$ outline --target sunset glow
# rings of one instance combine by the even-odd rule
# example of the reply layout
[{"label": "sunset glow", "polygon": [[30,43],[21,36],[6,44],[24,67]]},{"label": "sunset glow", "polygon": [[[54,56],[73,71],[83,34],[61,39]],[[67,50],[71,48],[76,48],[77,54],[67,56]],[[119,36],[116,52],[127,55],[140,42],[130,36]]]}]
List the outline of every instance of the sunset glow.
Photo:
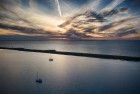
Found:
[{"label": "sunset glow", "polygon": [[82,2],[77,2],[73,0],[46,0],[48,1],[42,0],[26,0],[26,2],[23,0],[3,0],[0,4],[0,36],[7,35],[15,35],[19,34],[25,36],[39,35],[46,36],[51,36],[49,37],[54,38],[58,39],[57,38],[52,36],[58,36],[63,39],[64,37],[68,39],[84,39],[89,37],[89,39],[94,39],[103,37],[104,38],[113,38],[115,35],[115,38],[122,38],[127,36],[131,36],[127,38],[130,39],[133,34],[133,38],[138,37],[136,38],[140,38],[139,26],[140,24],[139,13],[133,12],[135,8],[130,6],[130,7],[125,5],[130,2],[126,1],[128,0],[108,0],[111,2],[106,3],[105,1],[101,0],[86,0],[86,2],[82,0],[80,1]]}]

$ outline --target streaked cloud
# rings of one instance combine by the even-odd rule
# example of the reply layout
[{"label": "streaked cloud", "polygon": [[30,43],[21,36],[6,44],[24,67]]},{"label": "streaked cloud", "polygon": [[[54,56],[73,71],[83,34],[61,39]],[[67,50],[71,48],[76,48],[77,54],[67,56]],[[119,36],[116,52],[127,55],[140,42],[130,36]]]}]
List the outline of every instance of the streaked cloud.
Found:
[{"label": "streaked cloud", "polygon": [[[68,38],[73,39],[84,39],[105,38],[118,37],[118,38],[126,36],[131,36],[138,35],[140,34],[139,32],[140,28],[139,27],[140,23],[139,15],[135,15],[130,12],[128,7],[118,6],[121,4],[127,2],[124,0],[113,0],[108,4],[103,7],[105,8],[100,8],[100,4],[102,3],[102,0],[87,0],[86,3],[77,4],[74,3],[73,0],[59,0],[60,5],[58,8],[56,1],[57,0],[25,0],[27,1],[21,0],[2,0],[0,3],[0,36],[6,35],[8,36],[12,35],[29,36],[36,36],[52,38],[60,38],[64,39]],[[61,17],[60,14],[60,10],[61,12]],[[58,9],[59,7],[59,11],[58,13]]]}]

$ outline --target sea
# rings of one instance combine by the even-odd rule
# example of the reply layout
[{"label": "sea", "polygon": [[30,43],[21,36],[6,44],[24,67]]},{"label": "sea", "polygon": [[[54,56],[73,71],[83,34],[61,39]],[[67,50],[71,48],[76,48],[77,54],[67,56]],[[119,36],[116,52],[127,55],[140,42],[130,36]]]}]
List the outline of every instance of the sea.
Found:
[{"label": "sea", "polygon": [[[8,50],[4,50],[0,49],[0,94],[140,94],[140,62],[128,61],[121,60],[105,59],[95,58],[71,56],[52,54],[43,53],[27,52]],[[0,41],[0,47],[6,47],[27,48],[31,49],[50,50],[77,52],[88,53],[101,54],[116,55],[127,56],[140,57],[140,41],[128,40],[121,40],[87,41],[66,41],[55,40],[51,41]],[[37,83],[36,81],[39,77],[42,81],[42,83]],[[49,61],[50,58],[53,58],[53,61]]]}]

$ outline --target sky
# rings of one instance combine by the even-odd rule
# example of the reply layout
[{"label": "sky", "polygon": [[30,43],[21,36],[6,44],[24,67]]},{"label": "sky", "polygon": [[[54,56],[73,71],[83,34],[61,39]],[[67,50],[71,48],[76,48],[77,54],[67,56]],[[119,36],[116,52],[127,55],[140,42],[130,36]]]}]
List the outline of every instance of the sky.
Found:
[{"label": "sky", "polygon": [[109,39],[140,39],[140,26],[139,28],[140,22],[140,0],[1,0],[0,5],[0,40],[45,40],[54,39],[83,40]]}]

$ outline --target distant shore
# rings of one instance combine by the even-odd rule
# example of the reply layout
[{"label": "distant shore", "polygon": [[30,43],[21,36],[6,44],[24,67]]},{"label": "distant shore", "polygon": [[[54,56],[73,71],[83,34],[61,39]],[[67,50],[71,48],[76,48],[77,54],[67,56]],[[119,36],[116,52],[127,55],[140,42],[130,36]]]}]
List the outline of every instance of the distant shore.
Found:
[{"label": "distant shore", "polygon": [[65,55],[77,56],[86,57],[94,58],[109,59],[120,60],[133,61],[137,62],[140,61],[140,57],[125,56],[116,55],[112,55],[98,54],[87,53],[73,52],[60,51],[52,50],[42,50],[32,49],[20,48],[16,48],[4,47],[0,47],[0,49],[13,50],[20,51],[29,52],[44,53],[56,54]]}]

